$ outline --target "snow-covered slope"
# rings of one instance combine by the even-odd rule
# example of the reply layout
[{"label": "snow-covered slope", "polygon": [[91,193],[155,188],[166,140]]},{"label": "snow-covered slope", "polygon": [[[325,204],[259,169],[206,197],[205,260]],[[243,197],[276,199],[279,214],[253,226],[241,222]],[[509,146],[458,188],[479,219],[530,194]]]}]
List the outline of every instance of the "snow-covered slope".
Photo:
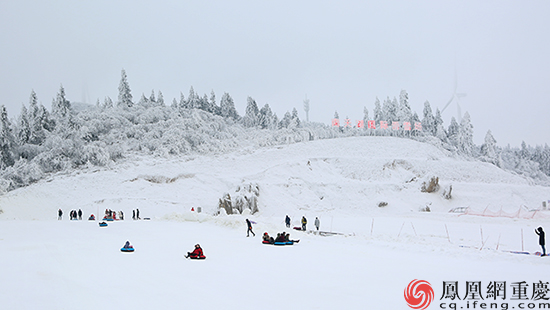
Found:
[{"label": "snow-covered slope", "polygon": [[[536,209],[547,197],[549,188],[531,185],[527,179],[504,171],[490,164],[454,158],[433,146],[406,139],[386,137],[353,137],[294,144],[290,145],[246,150],[219,156],[186,157],[173,160],[142,158],[131,159],[111,170],[101,169],[77,171],[68,175],[55,175],[50,179],[9,193],[0,197],[1,219],[55,219],[57,210],[83,209],[85,215],[108,209],[128,211],[138,208],[148,216],[161,217],[170,212],[178,212],[201,206],[204,212],[212,214],[216,211],[219,199],[227,192],[231,193],[242,184],[257,184],[260,190],[259,201],[260,214],[266,216],[280,216],[289,213],[300,215],[329,214],[336,213],[368,215],[374,212],[397,213],[415,211],[428,204],[433,211],[445,212],[454,207],[467,206],[482,209],[490,205],[514,210],[523,205]],[[453,200],[444,200],[439,193],[421,193],[421,184],[433,176],[438,177],[442,188],[452,185]],[[387,201],[388,205],[381,211],[377,204]]]}]

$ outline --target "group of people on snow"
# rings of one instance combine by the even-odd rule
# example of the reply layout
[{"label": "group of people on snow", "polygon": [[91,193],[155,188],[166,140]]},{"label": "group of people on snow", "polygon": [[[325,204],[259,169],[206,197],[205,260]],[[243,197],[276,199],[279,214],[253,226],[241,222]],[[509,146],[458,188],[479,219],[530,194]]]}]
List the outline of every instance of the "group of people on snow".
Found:
[{"label": "group of people on snow", "polygon": [[264,232],[263,238],[263,242],[266,243],[273,244],[276,242],[284,243],[285,242],[299,242],[299,240],[291,240],[290,238],[290,234],[285,233],[287,232],[278,233],[276,238],[271,237],[267,232]]},{"label": "group of people on snow", "polygon": [[[70,220],[82,220],[82,211],[80,208],[78,211],[74,210],[71,210],[69,214],[70,216]],[[63,211],[60,208],[58,211],[58,220],[62,220]]]},{"label": "group of people on snow", "polygon": [[[303,215],[301,221],[302,227],[301,225],[301,230],[306,231],[307,222],[307,218],[304,216]],[[287,214],[285,218],[285,223],[286,227],[290,228],[291,224],[291,220],[289,216]],[[314,223],[315,226],[317,231],[319,230],[320,226],[320,221],[318,217],[316,217]]]}]

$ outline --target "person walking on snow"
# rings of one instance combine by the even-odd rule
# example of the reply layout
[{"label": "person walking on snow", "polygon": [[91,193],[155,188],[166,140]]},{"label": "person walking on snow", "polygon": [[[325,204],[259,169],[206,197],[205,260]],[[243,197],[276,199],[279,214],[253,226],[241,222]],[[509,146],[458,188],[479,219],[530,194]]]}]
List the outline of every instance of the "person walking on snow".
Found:
[{"label": "person walking on snow", "polygon": [[306,220],[305,216],[303,216],[301,221],[302,223],[302,230],[305,231],[306,231],[307,218]]},{"label": "person walking on snow", "polygon": [[80,208],[78,211],[78,219],[81,220],[82,220],[82,211]]},{"label": "person walking on snow", "polygon": [[545,232],[544,232],[542,227],[538,227],[535,231],[536,234],[539,235],[539,245],[540,245],[542,249],[542,253],[541,256],[546,256],[545,243]]},{"label": "person walking on snow", "polygon": [[320,223],[320,219],[319,221],[318,217],[316,217],[314,224],[316,228],[317,231],[319,231]]},{"label": "person walking on snow", "polygon": [[291,220],[289,216],[287,215],[286,214],[285,223],[287,228],[291,227],[290,226]]},{"label": "person walking on snow", "polygon": [[62,220],[63,211],[60,209],[58,211],[58,220]]},{"label": "person walking on snow", "polygon": [[247,226],[248,228],[247,233],[247,237],[249,237],[249,233],[252,233],[254,237],[255,235],[255,234],[252,230],[252,225],[250,221],[248,220],[250,219],[246,219]]}]

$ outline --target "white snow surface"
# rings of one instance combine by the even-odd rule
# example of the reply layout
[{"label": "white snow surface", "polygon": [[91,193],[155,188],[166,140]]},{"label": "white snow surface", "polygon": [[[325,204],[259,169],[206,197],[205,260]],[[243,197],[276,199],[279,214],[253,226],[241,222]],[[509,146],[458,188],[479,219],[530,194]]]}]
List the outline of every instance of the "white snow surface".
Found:
[{"label": "white snow surface", "polygon": [[[0,309],[238,309],[242,308],[265,309],[409,309],[403,296],[404,288],[414,279],[428,280],[434,288],[436,298],[428,309],[440,308],[443,281],[458,281],[463,295],[465,281],[505,281],[548,282],[550,258],[513,254],[507,251],[541,251],[534,230],[538,225],[550,229],[550,211],[541,211],[532,219],[463,215],[447,212],[455,207],[469,207],[480,212],[486,208],[509,212],[533,210],[550,198],[550,189],[489,164],[454,157],[433,146],[411,140],[387,137],[353,137],[237,151],[229,154],[192,156],[175,159],[136,156],[112,168],[91,168],[53,176],[49,179],[5,194],[0,201]],[[259,188],[259,213],[215,216],[219,198],[244,184],[257,184]],[[97,221],[68,221],[68,214],[71,209],[102,216],[105,209],[124,210],[125,219],[100,228]],[[302,215],[308,219],[308,229],[312,229],[315,216],[321,220],[321,230],[342,233],[331,237],[288,229],[283,224],[287,213],[292,219],[292,226],[299,226]],[[264,230],[272,235],[285,231],[300,242],[292,246],[279,247],[260,244]],[[191,261],[182,257],[197,243],[201,244],[207,257],[205,261]],[[439,177],[441,188],[438,193],[421,193],[421,183],[434,176]],[[254,221],[255,237],[246,237],[245,218]],[[127,239],[135,246],[135,253],[121,253],[120,249]],[[132,221],[132,210],[137,208],[149,220]],[[441,195],[442,189],[452,184],[452,200],[445,200]],[[56,220],[59,207],[64,211],[63,221]],[[432,212],[419,212],[427,204]],[[381,201],[389,203],[384,208],[377,207]]]}]

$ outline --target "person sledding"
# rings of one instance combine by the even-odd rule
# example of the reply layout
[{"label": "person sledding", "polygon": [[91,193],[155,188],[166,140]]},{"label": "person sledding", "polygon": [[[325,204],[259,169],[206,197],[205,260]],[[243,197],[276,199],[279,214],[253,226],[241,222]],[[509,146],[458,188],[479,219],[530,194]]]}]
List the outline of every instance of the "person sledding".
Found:
[{"label": "person sledding", "polygon": [[193,252],[188,252],[186,256],[185,254],[185,258],[196,259],[204,259],[206,258],[203,253],[203,251],[199,244],[196,244],[194,249]]},{"label": "person sledding", "polygon": [[122,252],[133,252],[134,250],[133,246],[131,245],[129,241],[126,241],[125,245],[121,249]]},{"label": "person sledding", "polygon": [[262,243],[269,244],[273,244],[275,242],[273,237],[269,236],[270,235],[266,232],[264,232],[263,239]]},{"label": "person sledding", "polygon": [[284,237],[286,242],[298,243],[301,240],[291,240],[290,238],[290,234],[284,232],[282,233]]}]

